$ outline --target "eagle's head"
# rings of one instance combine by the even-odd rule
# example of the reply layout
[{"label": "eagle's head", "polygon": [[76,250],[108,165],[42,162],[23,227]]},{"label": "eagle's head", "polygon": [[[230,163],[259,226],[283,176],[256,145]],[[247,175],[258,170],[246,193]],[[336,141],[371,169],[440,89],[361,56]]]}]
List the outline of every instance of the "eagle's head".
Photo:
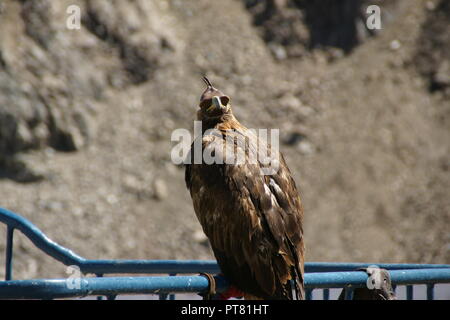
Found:
[{"label": "eagle's head", "polygon": [[232,114],[230,100],[231,99],[219,90],[213,87],[210,81],[205,77],[203,77],[204,82],[206,83],[207,87],[201,96],[199,106],[199,110],[197,114],[198,120],[220,119],[223,115]]}]

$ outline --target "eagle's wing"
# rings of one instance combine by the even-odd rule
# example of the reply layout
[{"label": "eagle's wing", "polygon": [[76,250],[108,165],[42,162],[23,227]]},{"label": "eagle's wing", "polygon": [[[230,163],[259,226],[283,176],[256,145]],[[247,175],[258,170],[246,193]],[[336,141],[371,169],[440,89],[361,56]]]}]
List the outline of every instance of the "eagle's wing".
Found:
[{"label": "eagle's wing", "polygon": [[[217,260],[223,272],[233,285],[245,292],[261,298],[291,299],[293,289],[297,298],[303,298],[303,256],[304,252],[302,223],[303,211],[300,199],[294,182],[283,158],[280,153],[278,172],[272,175],[261,175],[261,163],[221,164],[191,164],[186,167],[186,182],[192,197],[195,211],[205,233],[208,237]],[[216,155],[228,151],[222,146],[226,136],[234,135],[247,138],[247,150],[253,152],[260,141],[247,130],[222,133],[222,136],[216,134],[200,137],[202,141],[202,150]],[[236,144],[231,145],[236,149],[242,148],[242,145]],[[291,287],[291,278],[295,284]]]}]

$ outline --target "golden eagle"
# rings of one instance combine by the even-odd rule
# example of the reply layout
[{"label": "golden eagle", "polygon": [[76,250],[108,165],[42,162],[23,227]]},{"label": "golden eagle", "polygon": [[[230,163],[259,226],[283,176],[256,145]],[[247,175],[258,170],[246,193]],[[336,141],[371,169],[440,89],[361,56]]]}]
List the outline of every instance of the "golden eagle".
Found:
[{"label": "golden eagle", "polygon": [[[185,181],[191,195],[195,212],[209,241],[222,272],[232,286],[231,292],[240,292],[247,299],[304,299],[304,270],[303,211],[302,204],[294,181],[282,155],[248,129],[239,123],[231,109],[230,98],[212,86],[209,80],[203,77],[207,87],[201,96],[197,118],[202,124],[202,135],[196,138],[192,144],[185,172]],[[233,163],[226,161],[217,161],[212,163],[203,159],[195,161],[195,145],[200,146],[202,155],[209,154],[216,159],[225,158],[230,151],[242,155],[244,160]],[[267,174],[262,171],[269,166],[267,161],[262,161],[260,149],[264,145],[268,146],[271,159],[278,161],[277,171]]]}]

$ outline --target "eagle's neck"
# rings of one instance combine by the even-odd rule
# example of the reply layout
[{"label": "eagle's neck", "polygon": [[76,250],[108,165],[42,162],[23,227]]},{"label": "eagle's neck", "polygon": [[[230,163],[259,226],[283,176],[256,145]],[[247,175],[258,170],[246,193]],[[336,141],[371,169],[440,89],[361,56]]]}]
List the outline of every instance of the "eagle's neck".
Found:
[{"label": "eagle's neck", "polygon": [[202,133],[209,129],[217,129],[222,131],[223,130],[235,129],[242,128],[242,126],[232,113],[228,113],[230,114],[225,114],[217,117],[201,119],[202,123]]}]

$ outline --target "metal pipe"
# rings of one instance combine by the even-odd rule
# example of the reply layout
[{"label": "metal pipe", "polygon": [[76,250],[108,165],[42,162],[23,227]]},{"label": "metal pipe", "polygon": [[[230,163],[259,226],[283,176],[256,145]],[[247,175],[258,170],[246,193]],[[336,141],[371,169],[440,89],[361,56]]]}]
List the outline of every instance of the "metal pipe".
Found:
[{"label": "metal pipe", "polygon": [[434,284],[427,284],[427,300],[433,300],[434,298]]},{"label": "metal pipe", "polygon": [[[86,278],[81,279],[79,288],[69,289],[66,279],[34,280],[16,280],[0,282],[0,299],[32,299],[36,298],[40,299],[53,298],[75,297],[91,295],[101,295],[108,296],[124,294],[162,294],[186,292],[202,293],[207,291],[209,287],[208,278],[201,276],[153,276],[151,277],[120,277]],[[362,287],[366,286],[367,276],[364,271],[349,272],[311,273],[305,275],[306,297],[311,298],[313,288],[342,288],[348,286],[352,288]],[[450,273],[448,269],[432,269],[428,270],[400,270],[391,272],[391,278],[393,283],[404,285],[415,284],[450,283]],[[217,291],[222,293],[227,287],[227,282],[222,276],[216,276]]]},{"label": "metal pipe", "polygon": [[328,289],[323,289],[323,300],[329,300],[330,296],[330,290]]},{"label": "metal pipe", "polygon": [[13,256],[13,241],[14,227],[8,225],[7,230],[6,251],[5,272],[5,280],[11,280],[12,278],[12,266],[13,260],[12,262]]},{"label": "metal pipe", "polygon": [[305,272],[326,272],[349,271],[354,271],[361,268],[366,268],[370,266],[377,266],[377,267],[389,270],[421,269],[433,269],[450,268],[450,265],[446,264],[416,264],[394,263],[351,263],[329,262],[311,262],[309,263],[305,263]]},{"label": "metal pipe", "polygon": [[407,285],[406,288],[406,299],[409,300],[413,300],[413,294],[414,288],[413,290],[413,285]]},{"label": "metal pipe", "polygon": [[[79,288],[69,288],[65,279],[42,280],[15,280],[4,282],[0,282],[0,299],[39,299],[58,298],[81,297],[94,295],[95,296],[100,295],[110,297],[123,294],[167,294],[173,292],[202,292],[208,289],[208,280],[202,276],[192,276],[160,277],[155,276],[151,277],[115,277],[93,278],[83,278]],[[226,283],[223,281],[218,281],[218,285]],[[223,285],[218,288],[224,289]]]},{"label": "metal pipe", "polygon": [[305,300],[312,300],[312,293],[313,289],[309,288],[311,289],[306,289],[305,292]]},{"label": "metal pipe", "polygon": [[345,289],[345,300],[353,300],[354,293],[354,289],[352,287],[348,287],[346,288]]},{"label": "metal pipe", "polygon": [[[305,287],[322,288],[342,288],[349,285],[353,287],[362,287],[366,286],[367,278],[367,273],[360,271],[356,271],[352,272],[333,272],[305,273]],[[450,283],[450,269],[445,268],[443,269],[430,269],[408,270],[396,270],[390,271],[391,280],[393,284],[398,285],[426,284],[437,283]]]}]

